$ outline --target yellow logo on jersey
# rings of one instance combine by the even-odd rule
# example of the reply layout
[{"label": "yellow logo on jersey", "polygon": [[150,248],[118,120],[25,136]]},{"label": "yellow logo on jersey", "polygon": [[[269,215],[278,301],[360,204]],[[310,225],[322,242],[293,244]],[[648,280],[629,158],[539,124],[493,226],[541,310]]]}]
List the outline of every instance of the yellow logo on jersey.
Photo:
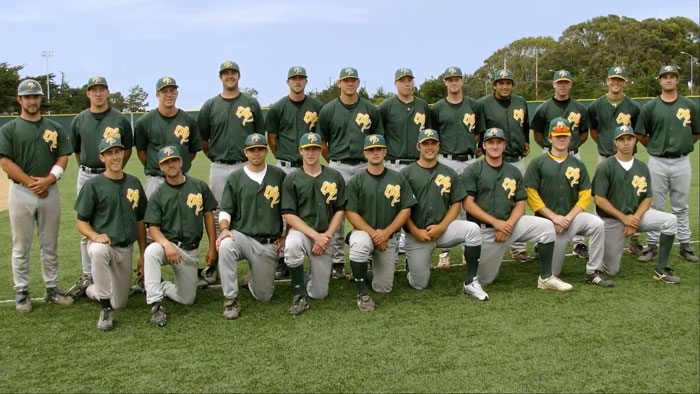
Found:
[{"label": "yellow logo on jersey", "polygon": [[326,204],[329,204],[331,200],[332,201],[337,199],[337,192],[338,194],[337,186],[335,182],[332,183],[325,180],[321,187],[320,191],[321,191],[322,195],[326,196]]},{"label": "yellow logo on jersey", "polygon": [[579,183],[581,172],[580,168],[570,167],[569,166],[566,170],[565,175],[568,180],[569,180],[571,188],[572,187]]},{"label": "yellow logo on jersey", "polygon": [[203,198],[201,193],[193,194],[195,193],[189,193],[187,199],[187,203],[186,201],[187,206],[191,208],[195,208],[195,215],[199,215],[199,212],[202,211],[203,207]]},{"label": "yellow logo on jersey", "polygon": [[49,144],[49,148],[51,152],[52,151],[57,147],[57,142],[58,132],[47,129],[44,132],[42,139]]},{"label": "yellow logo on jersey", "polygon": [[471,132],[473,131],[476,125],[476,119],[475,114],[471,113],[465,113],[463,120],[464,125],[467,126],[468,130]]},{"label": "yellow logo on jersey", "polygon": [[619,113],[616,119],[617,124],[621,124],[622,125],[627,126],[631,125],[631,114]]},{"label": "yellow logo on jersey", "polygon": [[451,177],[442,175],[443,174],[438,174],[435,180],[435,184],[439,187],[442,187],[440,194],[441,196],[451,191]]},{"label": "yellow logo on jersey", "polygon": [[418,112],[414,115],[414,119],[413,120],[415,124],[419,125],[419,131],[424,129],[426,120],[426,115],[423,113],[418,113]]},{"label": "yellow logo on jersey", "polygon": [[361,126],[361,131],[363,132],[371,127],[372,122],[371,121],[369,114],[357,113],[355,121],[358,126]]},{"label": "yellow logo on jersey", "polygon": [[132,202],[132,210],[137,208],[138,207],[139,197],[139,191],[138,189],[134,189],[128,188],[127,191],[126,197],[128,201]]},{"label": "yellow logo on jersey", "polygon": [[308,111],[304,114],[303,120],[305,123],[309,125],[308,130],[313,130],[318,120],[318,116],[316,112]]},{"label": "yellow logo on jersey", "polygon": [[502,183],[502,187],[507,193],[508,191],[507,198],[511,199],[514,195],[517,187],[517,181],[514,179],[509,178],[505,178]]},{"label": "yellow logo on jersey", "polygon": [[580,123],[581,115],[580,113],[570,112],[567,119],[572,125],[572,128],[574,128],[578,127],[579,123]]},{"label": "yellow logo on jersey", "polygon": [[395,185],[387,184],[384,194],[385,195],[387,199],[392,199],[391,204],[393,208],[396,203],[400,202],[400,185]]},{"label": "yellow logo on jersey", "polygon": [[515,109],[513,112],[513,118],[520,123],[521,128],[523,124],[525,119],[525,114],[524,109],[520,108],[522,109]]},{"label": "yellow logo on jersey", "polygon": [[104,130],[103,134],[103,138],[111,137],[120,138],[121,138],[120,131],[120,129],[118,128],[106,127]]},{"label": "yellow logo on jersey", "polygon": [[280,195],[279,188],[280,187],[276,186],[267,185],[265,190],[264,193],[264,197],[269,200],[271,200],[270,203],[270,207],[273,208],[275,204],[279,203],[280,199]]},{"label": "yellow logo on jersey", "polygon": [[190,135],[190,130],[188,126],[177,125],[173,132],[175,136],[180,138],[180,144],[183,145],[188,142],[188,139]]},{"label": "yellow logo on jersey", "polygon": [[685,127],[689,124],[691,123],[691,116],[690,109],[685,109],[679,108],[677,112],[676,116],[679,120],[683,120],[683,127]]},{"label": "yellow logo on jersey", "polygon": [[632,182],[632,186],[636,188],[637,190],[637,196],[639,196],[643,193],[647,191],[647,182],[645,177],[641,177],[636,175],[633,178]]},{"label": "yellow logo on jersey", "polygon": [[251,111],[250,107],[245,107],[239,106],[236,111],[236,116],[239,118],[243,118],[242,125],[245,125],[244,126],[248,123],[253,121],[254,120],[252,111]]}]

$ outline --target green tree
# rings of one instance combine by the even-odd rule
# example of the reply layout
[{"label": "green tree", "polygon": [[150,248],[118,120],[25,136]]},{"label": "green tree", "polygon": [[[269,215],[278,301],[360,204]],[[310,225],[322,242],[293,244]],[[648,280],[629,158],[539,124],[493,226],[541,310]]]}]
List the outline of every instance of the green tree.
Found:
[{"label": "green tree", "polygon": [[417,95],[426,101],[430,104],[433,104],[446,96],[447,92],[446,86],[445,86],[441,76],[435,77],[431,77],[426,79],[418,88]]},{"label": "green tree", "polygon": [[134,85],[129,89],[129,93],[126,99],[126,111],[131,112],[145,112],[148,105],[147,98],[148,100],[148,94],[143,88],[138,85]]},{"label": "green tree", "polygon": [[16,100],[17,87],[19,83],[19,71],[21,71],[24,66],[12,66],[6,62],[2,62],[0,65],[0,114],[11,114],[18,113],[19,109],[19,105]]},{"label": "green tree", "polygon": [[259,93],[255,88],[242,88],[241,91],[241,93],[248,95],[256,99]]},{"label": "green tree", "polygon": [[395,94],[391,92],[387,92],[382,88],[384,87],[379,87],[376,91],[370,98],[370,100],[373,104],[378,105],[383,101],[387,99],[388,98],[395,96]]},{"label": "green tree", "polygon": [[114,92],[116,93],[111,93],[109,96],[109,106],[121,112],[125,111],[127,107],[125,99],[121,93],[122,92]]}]

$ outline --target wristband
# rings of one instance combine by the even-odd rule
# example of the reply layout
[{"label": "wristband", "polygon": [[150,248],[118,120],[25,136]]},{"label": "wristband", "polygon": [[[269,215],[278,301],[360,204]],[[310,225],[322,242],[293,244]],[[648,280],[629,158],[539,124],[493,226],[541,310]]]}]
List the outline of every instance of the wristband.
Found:
[{"label": "wristband", "polygon": [[61,166],[57,165],[54,165],[49,173],[54,175],[56,179],[56,181],[60,180],[64,171],[64,170]]}]

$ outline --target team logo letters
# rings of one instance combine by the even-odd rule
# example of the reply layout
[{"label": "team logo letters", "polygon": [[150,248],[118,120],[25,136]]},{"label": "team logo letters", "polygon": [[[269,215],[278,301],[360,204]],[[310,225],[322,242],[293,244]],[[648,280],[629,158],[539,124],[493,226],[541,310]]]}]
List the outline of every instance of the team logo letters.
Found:
[{"label": "team logo letters", "polygon": [[275,204],[278,204],[280,200],[280,195],[279,188],[280,187],[276,186],[267,185],[265,190],[264,193],[264,197],[269,200],[270,200],[270,207],[273,208]]},{"label": "team logo letters", "polygon": [[127,191],[126,197],[128,201],[132,202],[132,210],[136,209],[138,207],[139,197],[139,190],[135,189],[128,188]]},{"label": "team logo letters", "polygon": [[338,192],[337,187],[335,182],[332,183],[327,181],[324,181],[322,185],[320,190],[322,194],[322,195],[326,196],[326,204],[329,204],[331,200],[332,201],[337,199],[337,194]]},{"label": "team logo letters", "polygon": [[441,196],[451,191],[451,177],[442,175],[443,174],[438,174],[435,180],[435,184],[439,187],[442,187],[440,194]]},{"label": "team logo letters", "polygon": [[394,207],[396,203],[400,202],[400,185],[395,185],[387,184],[384,194],[385,195],[387,199],[392,199],[391,204],[392,207]]},{"label": "team logo letters", "polygon": [[236,116],[239,118],[243,118],[242,123],[244,126],[248,123],[253,121],[254,119],[253,114],[250,108],[251,107],[245,107],[239,106],[236,111]]},{"label": "team logo letters", "polygon": [[363,132],[371,127],[372,122],[371,121],[369,114],[357,113],[355,121],[358,126],[361,126],[361,131]]},{"label": "team logo letters", "polygon": [[580,168],[568,167],[566,170],[565,175],[568,180],[569,180],[571,188],[572,187],[579,183],[581,172]]},{"label": "team logo letters", "polygon": [[203,208],[203,200],[202,195],[201,193],[193,194],[195,193],[190,193],[187,198],[187,202],[186,203],[188,207],[196,209],[195,210],[195,215],[199,216],[199,212],[201,212]]},{"label": "team logo letters", "polygon": [[180,138],[180,144],[183,145],[188,142],[188,139],[190,135],[189,127],[187,126],[177,125],[174,131],[174,135],[179,138]]},{"label": "team logo letters", "polygon": [[635,175],[633,178],[632,182],[632,186],[636,188],[637,190],[637,196],[639,196],[643,193],[647,191],[647,186],[646,178]]},{"label": "team logo letters", "polygon": [[502,184],[502,188],[507,192],[508,192],[507,196],[510,200],[514,195],[516,190],[517,185],[517,181],[514,179],[509,178],[505,178]]},{"label": "team logo letters", "polygon": [[57,140],[58,132],[47,129],[44,132],[43,136],[43,140],[49,144],[49,147],[50,151],[54,151],[57,146]]}]

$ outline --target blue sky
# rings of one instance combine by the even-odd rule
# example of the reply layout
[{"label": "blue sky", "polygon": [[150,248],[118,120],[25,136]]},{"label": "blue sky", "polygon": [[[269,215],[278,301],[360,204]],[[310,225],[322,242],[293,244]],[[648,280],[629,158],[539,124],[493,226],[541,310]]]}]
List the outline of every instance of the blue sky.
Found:
[{"label": "blue sky", "polygon": [[358,69],[362,83],[371,94],[380,86],[394,92],[393,73],[397,67],[412,67],[418,84],[428,77],[439,75],[447,66],[460,66],[465,73],[473,72],[496,50],[525,36],[552,36],[556,40],[567,26],[602,15],[614,14],[639,19],[684,16],[698,22],[700,12],[697,0],[682,0],[671,2],[622,0],[618,1],[593,0],[572,2],[554,1],[385,1],[377,0],[335,1],[309,0],[287,1],[149,1],[127,0],[21,1],[0,0],[0,30],[3,38],[0,61],[25,66],[22,75],[46,74],[47,65],[41,50],[54,51],[49,63],[50,72],[65,75],[71,86],[80,86],[94,75],[106,76],[112,92],[120,91],[125,95],[130,87],[137,84],[147,89],[151,108],[156,107],[155,82],[161,76],[172,76],[180,86],[178,106],[188,110],[199,109],[204,101],[219,93],[218,65],[225,60],[235,60],[241,67],[240,86],[256,88],[261,105],[269,105],[287,93],[286,72],[291,65],[305,65],[309,74],[309,90],[320,90],[336,78],[341,67],[352,66]]}]

